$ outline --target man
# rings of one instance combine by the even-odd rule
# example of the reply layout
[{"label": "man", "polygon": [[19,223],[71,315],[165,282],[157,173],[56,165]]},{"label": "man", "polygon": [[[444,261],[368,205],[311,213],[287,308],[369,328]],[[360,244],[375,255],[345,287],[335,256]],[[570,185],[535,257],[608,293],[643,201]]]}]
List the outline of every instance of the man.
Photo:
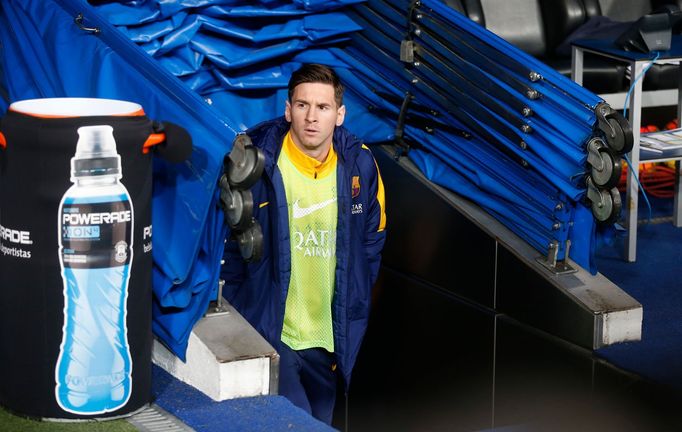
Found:
[{"label": "man", "polygon": [[233,242],[228,242],[223,277],[226,281],[226,297],[280,353],[279,392],[320,420],[331,423],[336,393],[336,372],[340,372],[347,389],[352,369],[367,325],[372,286],[377,276],[385,234],[384,190],[378,168],[369,149],[340,125],[344,122],[343,87],[334,71],[324,65],[305,64],[291,75],[284,117],[259,124],[247,132],[256,146],[262,149],[267,160],[263,176],[253,188],[255,215],[263,230],[264,250],[262,260],[247,264],[242,261]]}]

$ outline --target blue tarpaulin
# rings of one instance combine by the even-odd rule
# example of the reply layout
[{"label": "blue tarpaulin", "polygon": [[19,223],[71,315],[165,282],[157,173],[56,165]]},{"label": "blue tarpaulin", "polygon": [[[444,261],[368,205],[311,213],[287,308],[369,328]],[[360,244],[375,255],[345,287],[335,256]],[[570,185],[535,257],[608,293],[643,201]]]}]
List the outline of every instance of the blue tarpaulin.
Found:
[{"label": "blue tarpaulin", "polygon": [[[571,259],[594,273],[592,255],[595,221],[585,203],[586,142],[599,133],[594,109],[602,100],[436,0],[424,0],[419,4],[420,23],[410,22],[415,4],[398,0],[296,1],[164,0],[98,1],[94,7],[81,0],[6,0],[0,7],[0,36],[2,43],[3,85],[10,101],[37,97],[80,96],[122,99],[140,103],[150,117],[183,125],[192,135],[195,147],[190,161],[175,165],[156,159],[154,179],[154,332],[183,359],[190,330],[215,295],[226,228],[218,202],[217,185],[224,158],[236,133],[283,112],[289,74],[303,63],[312,62],[333,66],[346,86],[347,125],[368,144],[400,140],[413,147],[407,154],[429,179],[474,201],[544,255],[554,241],[559,247],[558,259],[565,259],[567,239],[571,241]],[[99,34],[80,29],[72,22],[77,13],[84,13],[83,26],[100,28]],[[411,59],[400,58],[405,47],[413,47]]]}]

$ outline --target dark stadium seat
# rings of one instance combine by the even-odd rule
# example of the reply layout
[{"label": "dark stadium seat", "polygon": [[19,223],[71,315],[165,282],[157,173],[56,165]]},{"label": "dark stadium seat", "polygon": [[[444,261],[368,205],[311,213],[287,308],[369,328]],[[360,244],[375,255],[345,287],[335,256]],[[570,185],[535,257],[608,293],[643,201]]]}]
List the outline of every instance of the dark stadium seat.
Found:
[{"label": "dark stadium seat", "polygon": [[[447,4],[516,46],[533,55],[565,75],[570,75],[571,62],[570,51],[566,46],[558,50],[569,35],[595,17],[605,17],[616,22],[631,22],[648,13],[667,4],[682,6],[682,0],[446,0]],[[624,63],[586,54],[584,60],[584,86],[596,93],[612,93],[626,90],[629,84]],[[644,88],[648,90],[673,88],[677,88],[677,65],[655,65],[645,77]]]}]

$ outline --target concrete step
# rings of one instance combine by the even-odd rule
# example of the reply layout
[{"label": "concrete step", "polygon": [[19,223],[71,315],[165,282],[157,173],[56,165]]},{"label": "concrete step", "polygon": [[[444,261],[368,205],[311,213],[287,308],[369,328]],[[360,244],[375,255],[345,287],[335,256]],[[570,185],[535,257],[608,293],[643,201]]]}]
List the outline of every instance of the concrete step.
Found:
[{"label": "concrete step", "polygon": [[275,350],[231,305],[223,303],[223,312],[212,315],[207,315],[196,324],[190,336],[187,351],[186,362],[183,362],[158,341],[154,341],[152,361],[178,379],[196,388],[214,400],[219,401],[233,398],[277,394],[278,384],[279,356]]}]

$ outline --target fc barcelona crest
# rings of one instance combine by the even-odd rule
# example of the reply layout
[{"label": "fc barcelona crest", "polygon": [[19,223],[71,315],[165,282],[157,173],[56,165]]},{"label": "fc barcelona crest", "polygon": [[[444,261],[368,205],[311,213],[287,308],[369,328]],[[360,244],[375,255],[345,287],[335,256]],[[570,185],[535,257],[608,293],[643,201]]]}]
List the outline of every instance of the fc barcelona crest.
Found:
[{"label": "fc barcelona crest", "polygon": [[353,176],[352,179],[352,198],[355,198],[359,196],[360,192],[360,185],[359,176]]}]

